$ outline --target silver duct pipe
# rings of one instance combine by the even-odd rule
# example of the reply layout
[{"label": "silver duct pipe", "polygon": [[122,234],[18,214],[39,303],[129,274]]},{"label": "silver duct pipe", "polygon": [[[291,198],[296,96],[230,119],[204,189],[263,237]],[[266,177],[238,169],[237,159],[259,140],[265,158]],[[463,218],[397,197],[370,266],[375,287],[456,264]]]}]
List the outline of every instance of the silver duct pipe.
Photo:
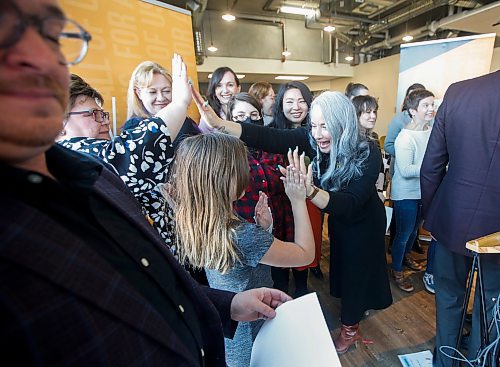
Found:
[{"label": "silver duct pipe", "polygon": [[[446,29],[446,26],[449,24],[467,17],[477,12],[485,11],[485,7],[489,8],[493,4],[490,4],[477,9],[465,11],[443,18],[440,20],[431,22],[430,24],[411,31],[407,33],[412,36],[416,39],[434,35],[438,29]],[[404,42],[399,35],[398,37],[393,37],[366,47],[364,47],[359,51],[365,53],[371,53],[380,49],[389,49]],[[493,5],[497,6],[494,2]]]},{"label": "silver duct pipe", "polygon": [[470,8],[479,6],[478,2],[474,0],[422,0],[406,8],[391,14],[381,23],[369,26],[366,34],[353,40],[353,44],[356,46],[362,46],[367,43],[372,34],[384,31],[397,25],[402,24],[407,21],[411,17],[415,17],[417,16],[444,5],[451,5]]},{"label": "silver duct pipe", "polygon": [[[361,48],[360,53],[364,53],[368,54],[381,49],[390,49],[395,46],[403,43],[400,35],[396,37],[392,37],[366,47]],[[419,39],[429,35],[429,30],[428,26],[424,26],[417,29],[407,32],[407,34],[413,36],[414,39]]]},{"label": "silver duct pipe", "polygon": [[374,19],[378,18],[380,14],[387,13],[387,11],[388,11],[405,3],[409,1],[410,0],[399,0],[393,4],[383,8],[368,16],[369,19]]},{"label": "silver duct pipe", "polygon": [[203,64],[205,56],[205,45],[203,33],[203,17],[208,1],[209,0],[196,0],[194,1],[198,6],[192,8],[192,19],[193,35],[195,52],[196,64],[199,65]]},{"label": "silver duct pipe", "polygon": [[442,28],[446,29],[446,26],[453,22],[457,21],[470,16],[474,14],[482,12],[489,9],[489,8],[493,8],[498,6],[498,2],[495,2],[472,10],[468,10],[440,19],[441,20],[431,22],[428,28],[430,32],[430,35],[434,35],[438,29]]},{"label": "silver duct pipe", "polygon": [[[385,31],[388,29],[405,22],[411,17],[415,17],[417,16],[444,5],[452,5],[470,8],[479,6],[478,2],[474,0],[422,0],[406,8],[404,8],[399,11],[392,13],[380,22],[368,26],[368,28],[357,37],[353,38],[349,41],[346,39],[341,41],[351,43],[357,47],[365,45],[372,36],[373,34]],[[401,0],[395,4],[402,4],[405,0]]]},{"label": "silver duct pipe", "polygon": [[377,33],[385,30],[396,25],[401,24],[405,22],[411,17],[415,17],[440,6],[445,5],[452,2],[458,0],[445,1],[447,0],[422,0],[406,8],[400,10],[391,14],[384,19],[382,23],[375,24],[368,27],[368,33]]}]

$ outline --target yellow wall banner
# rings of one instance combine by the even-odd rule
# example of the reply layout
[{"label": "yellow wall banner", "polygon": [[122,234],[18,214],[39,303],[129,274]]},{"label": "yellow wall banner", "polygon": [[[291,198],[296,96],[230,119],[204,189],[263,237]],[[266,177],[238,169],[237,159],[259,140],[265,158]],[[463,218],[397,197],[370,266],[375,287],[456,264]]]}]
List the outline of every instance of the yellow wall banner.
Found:
[{"label": "yellow wall banner", "polygon": [[[189,76],[197,86],[197,78],[191,18],[189,11],[154,1],[126,0],[59,0],[68,17],[77,21],[92,35],[87,55],[81,64],[71,67],[70,72],[78,74],[105,97],[105,110],[112,111],[112,97],[116,97],[116,123],[118,128],[126,121],[126,97],[129,79],[133,70],[140,62],[148,60],[156,62],[171,71],[171,59],[174,52],[181,54],[187,66]],[[195,106],[191,105],[189,112],[191,116],[198,116]]]}]

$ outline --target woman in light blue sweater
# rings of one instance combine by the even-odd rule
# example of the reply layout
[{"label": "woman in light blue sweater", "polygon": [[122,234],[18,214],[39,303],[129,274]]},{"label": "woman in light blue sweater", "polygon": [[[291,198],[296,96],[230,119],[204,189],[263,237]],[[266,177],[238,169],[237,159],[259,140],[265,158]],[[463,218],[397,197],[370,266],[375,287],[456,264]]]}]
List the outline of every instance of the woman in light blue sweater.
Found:
[{"label": "woman in light blue sweater", "polygon": [[393,277],[398,287],[404,291],[409,292],[414,290],[413,285],[403,276],[403,261],[409,252],[415,239],[421,221],[420,202],[421,197],[420,188],[420,169],[431,131],[429,123],[434,118],[434,95],[428,90],[419,89],[412,92],[406,97],[405,103],[412,118],[410,122],[402,129],[395,141],[395,148],[396,156],[394,173],[391,186],[391,198],[394,204],[394,212],[396,220],[396,233],[392,247],[392,269]]}]

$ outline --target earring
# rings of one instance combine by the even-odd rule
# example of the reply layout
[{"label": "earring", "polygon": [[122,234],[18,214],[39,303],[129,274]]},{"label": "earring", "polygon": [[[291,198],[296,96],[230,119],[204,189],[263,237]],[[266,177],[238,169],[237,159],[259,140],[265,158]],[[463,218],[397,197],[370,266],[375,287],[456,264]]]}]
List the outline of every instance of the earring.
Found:
[{"label": "earring", "polygon": [[65,136],[66,135],[66,131],[64,130],[63,129],[60,133],[61,136]]}]

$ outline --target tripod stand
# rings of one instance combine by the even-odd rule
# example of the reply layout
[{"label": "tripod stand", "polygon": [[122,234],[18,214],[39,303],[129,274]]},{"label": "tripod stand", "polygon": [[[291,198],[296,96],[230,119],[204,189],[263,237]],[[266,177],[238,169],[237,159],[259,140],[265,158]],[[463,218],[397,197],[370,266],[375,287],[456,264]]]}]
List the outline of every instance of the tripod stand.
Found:
[{"label": "tripod stand", "polygon": [[[473,283],[474,275],[477,274],[476,288],[479,298],[479,310],[480,328],[481,344],[478,353],[480,353],[485,347],[489,345],[489,334],[493,325],[494,319],[488,327],[483,276],[482,271],[480,254],[491,253],[500,254],[500,232],[495,233],[475,240],[468,241],[465,247],[474,253],[473,260],[470,272],[463,306],[459,332],[455,349],[458,350],[460,345],[468,305],[470,298]],[[497,360],[496,356],[488,355],[484,365],[491,367],[496,366]],[[453,360],[453,367],[457,367],[459,362],[458,360]]]}]

